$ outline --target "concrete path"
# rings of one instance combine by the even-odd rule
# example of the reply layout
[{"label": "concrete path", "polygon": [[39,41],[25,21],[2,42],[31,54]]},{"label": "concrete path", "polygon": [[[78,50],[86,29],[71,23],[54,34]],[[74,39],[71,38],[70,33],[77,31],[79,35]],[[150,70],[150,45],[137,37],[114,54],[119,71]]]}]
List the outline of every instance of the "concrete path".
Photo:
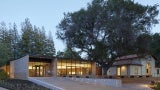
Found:
[{"label": "concrete path", "polygon": [[0,90],[9,90],[7,89],[0,87]]},{"label": "concrete path", "polygon": [[77,81],[73,81],[62,77],[55,78],[51,77],[42,77],[44,78],[40,77],[35,77],[33,78],[50,84],[56,85],[55,86],[63,88],[65,90],[153,90],[149,88],[145,85],[147,84],[125,84],[121,87],[120,88],[112,87],[104,85],[94,84],[86,83]]}]

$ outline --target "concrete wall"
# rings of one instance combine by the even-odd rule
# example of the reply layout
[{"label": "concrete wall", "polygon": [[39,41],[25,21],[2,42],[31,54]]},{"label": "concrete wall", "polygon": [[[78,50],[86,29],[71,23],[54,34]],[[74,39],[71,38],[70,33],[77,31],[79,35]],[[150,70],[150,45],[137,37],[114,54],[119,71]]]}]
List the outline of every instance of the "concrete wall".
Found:
[{"label": "concrete wall", "polygon": [[17,60],[11,61],[10,64],[10,76],[11,78],[22,79],[28,79],[28,75],[29,77],[28,72],[28,68],[29,56],[28,55],[26,56],[21,58]]},{"label": "concrete wall", "polygon": [[73,78],[75,77],[69,78],[67,76],[67,79],[70,79],[75,81],[79,81],[87,83],[96,84],[94,83],[102,85],[106,85],[114,87],[121,87],[122,85],[122,81],[119,79],[102,79],[88,78]]},{"label": "concrete wall", "polygon": [[10,78],[14,78],[15,75],[14,74],[15,69],[14,68],[14,61],[10,61]]},{"label": "concrete wall", "polygon": [[96,74],[96,64],[97,63],[93,62],[91,68],[92,66],[92,74],[95,78]]},{"label": "concrete wall", "polygon": [[57,58],[56,58],[52,60],[51,63],[52,76],[56,77],[57,75]]},{"label": "concrete wall", "polygon": [[52,84],[47,83],[33,78],[30,78],[29,76],[28,80],[37,84],[43,86],[52,90],[65,90],[65,89],[58,87]]}]

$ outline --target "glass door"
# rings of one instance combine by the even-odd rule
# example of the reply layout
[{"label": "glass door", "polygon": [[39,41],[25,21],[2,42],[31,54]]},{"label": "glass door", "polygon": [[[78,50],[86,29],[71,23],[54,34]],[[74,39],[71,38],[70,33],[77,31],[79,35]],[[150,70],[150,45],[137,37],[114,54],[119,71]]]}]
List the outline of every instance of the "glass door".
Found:
[{"label": "glass door", "polygon": [[36,65],[32,67],[36,70],[35,71],[34,74],[35,72],[35,77],[41,77],[45,76],[45,67],[41,65]]}]

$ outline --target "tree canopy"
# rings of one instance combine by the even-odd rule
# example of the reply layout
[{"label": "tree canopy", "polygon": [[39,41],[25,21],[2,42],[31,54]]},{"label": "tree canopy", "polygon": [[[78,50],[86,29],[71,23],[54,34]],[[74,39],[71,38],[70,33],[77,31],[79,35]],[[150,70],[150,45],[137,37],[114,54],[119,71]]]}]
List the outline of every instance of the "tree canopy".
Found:
[{"label": "tree canopy", "polygon": [[149,33],[153,25],[157,24],[158,22],[157,18],[156,18],[159,12],[157,9],[158,5],[150,6],[146,6],[133,2],[135,1],[129,0],[94,0],[89,4],[88,4],[86,9],[81,9],[78,11],[71,13],[64,14],[64,17],[57,27],[58,28],[57,35],[58,38],[66,42],[66,44],[75,49],[80,50],[77,52],[86,53],[87,57],[89,60],[93,60],[99,63],[102,67],[106,67],[109,68],[112,64],[114,61],[116,57],[124,55],[129,54],[135,53],[137,49],[135,44],[138,36],[145,33]]},{"label": "tree canopy", "polygon": [[[47,35],[46,34],[44,27],[40,28],[36,26],[31,24],[29,19],[27,17],[24,22],[23,22],[21,26],[21,30],[18,30],[16,24],[11,24],[8,26],[4,23],[6,22],[1,22],[0,27],[0,61],[0,66],[4,64],[9,60],[11,60],[19,58],[26,55],[43,56],[51,56],[51,57],[55,56],[55,51],[53,38],[51,34],[51,33]],[[21,32],[19,35],[18,31]]]}]

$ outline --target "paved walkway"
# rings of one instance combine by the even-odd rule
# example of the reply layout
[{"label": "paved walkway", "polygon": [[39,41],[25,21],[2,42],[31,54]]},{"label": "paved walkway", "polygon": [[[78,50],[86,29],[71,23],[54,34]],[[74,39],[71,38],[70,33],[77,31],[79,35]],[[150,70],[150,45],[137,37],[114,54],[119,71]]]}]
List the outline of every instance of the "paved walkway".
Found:
[{"label": "paved walkway", "polygon": [[0,87],[0,90],[9,90],[7,89]]},{"label": "paved walkway", "polygon": [[139,83],[135,84],[125,84],[121,87],[119,88],[107,86],[103,85],[95,84],[86,83],[77,81],[73,81],[65,78],[60,77],[62,78],[45,77],[41,78],[43,77],[35,77],[33,78],[47,83],[52,84],[58,87],[60,87],[66,90],[152,90],[149,88],[144,84],[137,84]]}]

